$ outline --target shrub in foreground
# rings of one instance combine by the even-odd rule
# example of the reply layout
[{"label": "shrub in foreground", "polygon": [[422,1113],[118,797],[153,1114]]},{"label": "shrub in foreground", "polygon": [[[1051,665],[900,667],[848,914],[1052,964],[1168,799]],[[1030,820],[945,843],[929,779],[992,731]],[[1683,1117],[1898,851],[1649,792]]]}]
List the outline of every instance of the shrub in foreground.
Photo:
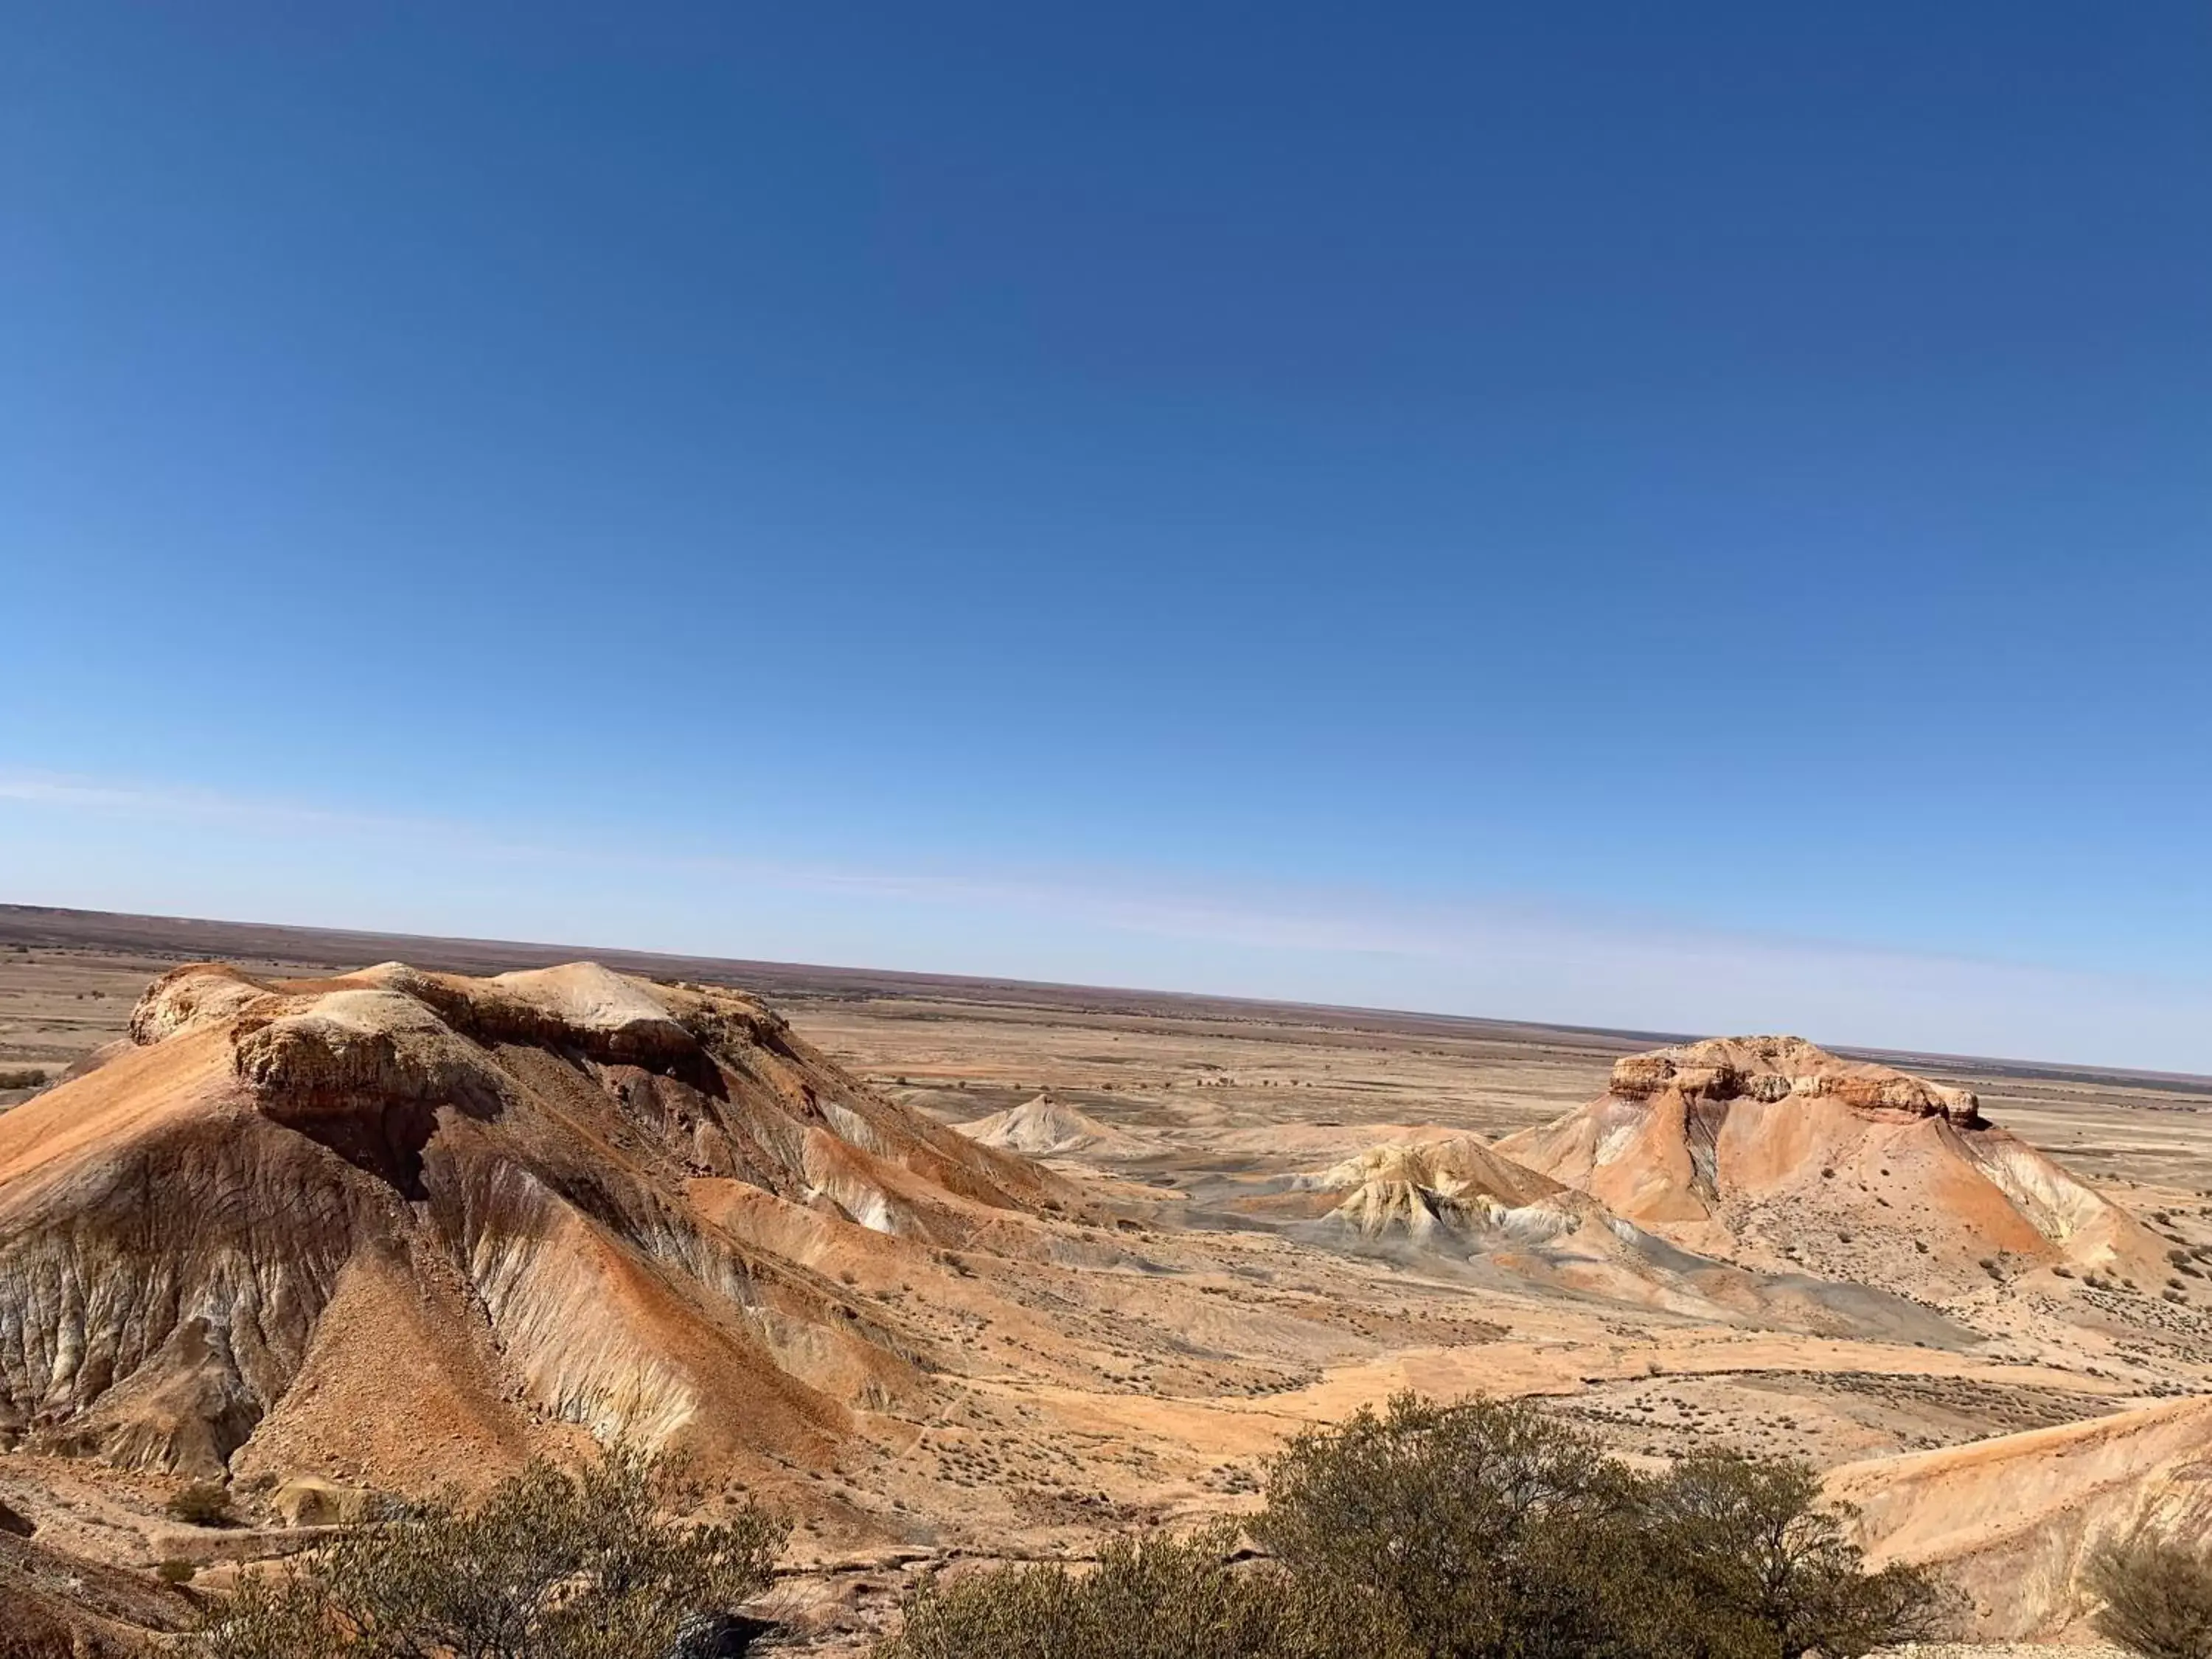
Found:
[{"label": "shrub in foreground", "polygon": [[669,1659],[704,1620],[729,1611],[765,1587],[788,1526],[749,1504],[713,1523],[666,1519],[668,1506],[696,1501],[672,1466],[620,1448],[578,1475],[539,1462],[495,1488],[480,1505],[466,1509],[451,1497],[419,1506],[396,1520],[350,1531],[312,1559],[296,1558],[273,1577],[250,1581],[208,1618],[202,1650],[216,1659]]},{"label": "shrub in foreground", "polygon": [[1480,1401],[1446,1406],[1407,1395],[1393,1400],[1384,1414],[1364,1409],[1340,1425],[1298,1436],[1272,1466],[1265,1508],[1253,1530],[1295,1576],[1328,1583],[1371,1585],[1396,1611],[1423,1654],[1442,1659],[1599,1654],[1620,1647],[1642,1620],[1632,1539],[1638,1484],[1632,1473],[1582,1435],[1525,1406]]},{"label": "shrub in foreground", "polygon": [[1870,1573],[1845,1527],[1850,1510],[1822,1503],[1818,1474],[1804,1463],[1704,1452],[1686,1458],[1644,1488],[1644,1575],[1665,1597],[1666,1621],[1688,1651],[1716,1659],[1790,1659],[1811,1651],[1845,1659],[1900,1642],[1932,1640],[1943,1634],[1952,1611],[1936,1581],[1926,1570],[1894,1565]]},{"label": "shrub in foreground", "polygon": [[1839,1511],[1823,1504],[1809,1467],[1719,1455],[1692,1455],[1660,1476],[1639,1474],[1577,1430],[1524,1403],[1437,1403],[1407,1395],[1295,1439],[1272,1466],[1265,1508],[1249,1524],[1273,1559],[1239,1570],[1224,1560],[1234,1533],[1114,1544],[1087,1577],[1063,1568],[1009,1568],[925,1589],[909,1601],[903,1634],[879,1650],[879,1659],[1281,1659],[1360,1655],[1402,1659],[1792,1659],[1814,1648],[1831,1659],[1852,1659],[1878,1646],[1941,1634],[1937,1585],[1923,1572],[1896,1567],[1869,1573]]},{"label": "shrub in foreground", "polygon": [[2201,1545],[2193,1548],[2146,1529],[2094,1552],[2086,1573],[2089,1588],[2103,1604],[2093,1621],[2100,1634],[2147,1659],[2212,1659],[2212,1551]]},{"label": "shrub in foreground", "polygon": [[1851,1659],[1881,1645],[1938,1635],[1946,1615],[1936,1582],[1923,1570],[1893,1567],[1870,1574],[1846,1529],[1847,1512],[1822,1504],[1817,1474],[1806,1464],[1713,1453],[1690,1455],[1661,1475],[1639,1474],[1533,1404],[1478,1400],[1442,1405],[1408,1395],[1294,1440],[1273,1468],[1267,1505],[1254,1528],[1293,1572],[1380,1587],[1424,1655],[1434,1659],[1792,1659],[1814,1648],[1831,1659]]},{"label": "shrub in foreground", "polygon": [[1007,1566],[945,1579],[931,1577],[908,1600],[900,1635],[877,1648],[877,1659],[1417,1659],[1417,1652],[1391,1627],[1385,1606],[1372,1595],[1347,1595],[1264,1564],[1237,1565],[1231,1559],[1238,1533],[1232,1525],[1187,1536],[1114,1540],[1088,1571],[1056,1564]]}]

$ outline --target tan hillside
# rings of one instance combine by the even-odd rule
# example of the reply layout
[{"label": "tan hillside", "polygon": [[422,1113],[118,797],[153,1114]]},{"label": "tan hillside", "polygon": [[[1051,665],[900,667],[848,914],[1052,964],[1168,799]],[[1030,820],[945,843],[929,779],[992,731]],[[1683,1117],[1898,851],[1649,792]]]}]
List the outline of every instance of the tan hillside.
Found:
[{"label": "tan hillside", "polygon": [[8,1510],[0,1505],[0,1659],[135,1659],[157,1650],[158,1636],[189,1630],[198,1616],[198,1606],[188,1595],[151,1577],[51,1550],[7,1522]]},{"label": "tan hillside", "polygon": [[918,1387],[917,1356],[872,1310],[790,1249],[806,1228],[950,1246],[1073,1194],[1057,1176],[951,1132],[863,1088],[746,997],[645,983],[581,963],[477,980],[386,965],[323,981],[260,980],[219,965],[186,966],[158,979],[133,1012],[130,1048],[0,1118],[0,1439],[33,1449],[90,1453],[128,1468],[283,1476],[336,1462],[404,1486],[489,1478],[567,1432],[683,1445],[716,1466],[820,1463],[846,1430],[851,1407]]},{"label": "tan hillside", "polygon": [[1506,1137],[1498,1150],[1553,1178],[1591,1194],[1620,1215],[1695,1251],[1771,1265],[1802,1261],[1830,1276],[1926,1287],[1970,1282],[1987,1261],[2007,1272],[2050,1267],[2130,1273],[2158,1272],[2159,1243],[2141,1224],[2048,1157],[1983,1118],[1976,1096],[1882,1066],[1844,1060],[1795,1036],[1711,1040],[1620,1060],[1605,1095],[1550,1122]]},{"label": "tan hillside", "polygon": [[2200,1397],[2144,1407],[2073,1425],[2004,1436],[1934,1451],[1850,1464],[1830,1472],[1827,1491],[1860,1510],[1859,1529],[1874,1560],[1934,1564],[1968,1596],[1978,1636],[1987,1640],[2086,1633],[2091,1606],[2079,1574],[2091,1549],[2145,1522],[2185,1537],[2202,1537],[2212,1525],[2212,1401]]}]

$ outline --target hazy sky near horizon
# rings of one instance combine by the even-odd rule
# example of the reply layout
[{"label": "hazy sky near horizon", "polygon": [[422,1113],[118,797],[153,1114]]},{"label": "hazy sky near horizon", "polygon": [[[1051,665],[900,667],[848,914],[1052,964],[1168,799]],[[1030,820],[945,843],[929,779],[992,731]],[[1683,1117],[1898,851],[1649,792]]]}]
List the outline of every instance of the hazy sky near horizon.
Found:
[{"label": "hazy sky near horizon", "polygon": [[2212,1070],[2212,9],[2188,3],[1353,5],[24,5],[0,9],[0,899],[1138,984],[1671,1030],[1790,1028],[1832,1041]]}]

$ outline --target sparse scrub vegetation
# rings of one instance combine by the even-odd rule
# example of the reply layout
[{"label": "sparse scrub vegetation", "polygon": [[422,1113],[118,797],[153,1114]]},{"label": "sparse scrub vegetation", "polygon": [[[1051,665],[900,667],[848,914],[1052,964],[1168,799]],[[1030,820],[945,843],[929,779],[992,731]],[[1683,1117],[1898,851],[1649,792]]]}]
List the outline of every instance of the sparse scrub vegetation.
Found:
[{"label": "sparse scrub vegetation", "polygon": [[173,1518],[191,1525],[212,1528],[234,1525],[236,1518],[231,1506],[230,1494],[223,1486],[211,1482],[194,1482],[181,1488],[168,1499],[165,1509]]},{"label": "sparse scrub vegetation", "polygon": [[1232,1560],[1238,1535],[1233,1524],[1178,1538],[1117,1539],[1106,1546],[1094,1568],[1080,1573],[1058,1565],[1013,1565],[945,1581],[932,1577],[908,1599],[900,1633],[877,1649],[878,1659],[1333,1659],[1355,1652],[1370,1659],[1418,1659],[1420,1651],[1391,1625],[1388,1606],[1372,1595],[1343,1594],[1321,1581],[1261,1564],[1243,1568]]},{"label": "sparse scrub vegetation", "polygon": [[1845,1659],[1884,1644],[1940,1634],[1942,1607],[1936,1582],[1917,1569],[1868,1572],[1838,1510],[1821,1504],[1817,1476],[1806,1465],[1703,1453],[1657,1476],[1641,1474],[1529,1404],[1474,1401],[1447,1406],[1403,1395],[1387,1407],[1297,1437],[1271,1467],[1266,1505],[1249,1527],[1273,1559],[1239,1565],[1230,1560],[1233,1531],[1115,1543],[1088,1575],[1060,1565],[1009,1567],[926,1586],[909,1601],[902,1634],[878,1648],[878,1659],[1248,1659],[1358,1653],[1391,1659],[1791,1659],[1810,1649]]},{"label": "sparse scrub vegetation", "polygon": [[706,1495],[685,1485],[674,1466],[619,1448],[577,1475],[541,1462],[501,1484],[472,1510],[449,1497],[417,1506],[393,1521],[352,1530],[313,1558],[295,1558],[273,1577],[250,1580],[208,1618],[200,1650],[212,1659],[675,1659],[721,1650],[710,1644],[716,1624],[765,1587],[788,1525],[746,1503],[716,1522],[669,1520],[666,1510],[698,1504]]},{"label": "sparse scrub vegetation", "polygon": [[2150,1531],[2141,1531],[2122,1540],[2105,1545],[2092,1554],[2086,1576],[2089,1588],[2103,1604],[2092,1620],[2100,1635],[2146,1659],[2212,1659],[2212,1548],[2191,1547]]}]

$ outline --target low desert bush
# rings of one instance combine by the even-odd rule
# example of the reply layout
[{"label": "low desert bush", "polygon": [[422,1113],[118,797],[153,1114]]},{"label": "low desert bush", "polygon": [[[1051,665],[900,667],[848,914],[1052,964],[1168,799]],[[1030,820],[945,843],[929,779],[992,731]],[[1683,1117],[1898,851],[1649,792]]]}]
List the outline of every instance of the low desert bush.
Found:
[{"label": "low desert bush", "polygon": [[167,1512],[173,1518],[188,1524],[203,1527],[222,1527],[234,1524],[236,1518],[232,1510],[229,1493],[224,1486],[212,1482],[195,1482],[184,1486],[169,1498],[166,1505]]},{"label": "low desert bush", "polygon": [[197,1575],[198,1569],[195,1563],[181,1559],[165,1559],[157,1565],[156,1575],[163,1583],[173,1585],[180,1585],[191,1582]]},{"label": "low desert bush", "polygon": [[878,1659],[1266,1659],[1356,1654],[1399,1659],[1795,1659],[1809,1650],[1846,1659],[1886,1644],[1940,1635],[1945,1611],[1934,1580],[1912,1569],[1868,1572],[1842,1510],[1822,1504],[1816,1474],[1805,1464],[1702,1453],[1656,1476],[1635,1472],[1580,1431],[1525,1404],[1474,1401],[1446,1406],[1408,1395],[1294,1440],[1272,1466],[1265,1506],[1249,1527],[1273,1559],[1237,1568],[1227,1560],[1232,1534],[1115,1543],[1088,1576],[1058,1567],[1009,1568],[926,1587],[909,1601],[902,1636],[878,1650]]},{"label": "low desert bush", "polygon": [[1793,1659],[1809,1651],[1843,1659],[1907,1641],[1942,1636],[1951,1610],[1938,1583],[1923,1570],[1893,1565],[1870,1573],[1847,1529],[1850,1510],[1822,1501],[1818,1474],[1806,1463],[1704,1451],[1680,1460],[1664,1475],[1644,1484],[1637,1535],[1644,1593],[1662,1610],[1651,1621],[1668,1633],[1660,1650],[1724,1659]]},{"label": "low desert bush", "polygon": [[672,1659],[689,1651],[700,1632],[765,1587],[788,1526],[748,1503],[712,1522],[667,1519],[669,1508],[697,1504],[704,1494],[684,1486],[673,1467],[620,1448],[577,1475],[539,1462],[502,1484],[473,1509],[449,1498],[416,1507],[397,1519],[350,1531],[311,1558],[295,1557],[280,1573],[248,1582],[207,1619],[200,1650],[214,1659]]},{"label": "low desert bush", "polygon": [[1293,1577],[1267,1563],[1237,1564],[1234,1525],[1190,1534],[1111,1540],[1087,1571],[1058,1564],[1004,1566],[946,1579],[932,1577],[908,1600],[900,1633],[877,1648],[877,1659],[1334,1659],[1356,1653],[1364,1659],[1418,1659],[1418,1652],[1392,1626],[1386,1605],[1371,1595],[1346,1595],[1316,1580]]},{"label": "low desert bush", "polygon": [[0,1091],[39,1088],[46,1083],[46,1073],[40,1068],[15,1068],[12,1069],[0,1069]]},{"label": "low desert bush", "polygon": [[1525,1406],[1480,1401],[1443,1406],[1407,1395],[1392,1401],[1384,1414],[1364,1409],[1340,1425],[1299,1436],[1272,1465],[1266,1506],[1253,1530],[1294,1576],[1330,1583],[1370,1586],[1400,1617],[1420,1653],[1436,1659],[1582,1655],[1603,1651],[1607,1636],[1640,1620],[1627,1535],[1635,1515],[1637,1480],[1623,1464],[1605,1456],[1589,1438]]},{"label": "low desert bush", "polygon": [[2087,1576],[2088,1586],[2103,1604],[2092,1620],[2101,1635],[2146,1659],[2212,1659],[2212,1550],[2202,1544],[2193,1547],[2147,1529],[2097,1549],[2090,1557]]}]

